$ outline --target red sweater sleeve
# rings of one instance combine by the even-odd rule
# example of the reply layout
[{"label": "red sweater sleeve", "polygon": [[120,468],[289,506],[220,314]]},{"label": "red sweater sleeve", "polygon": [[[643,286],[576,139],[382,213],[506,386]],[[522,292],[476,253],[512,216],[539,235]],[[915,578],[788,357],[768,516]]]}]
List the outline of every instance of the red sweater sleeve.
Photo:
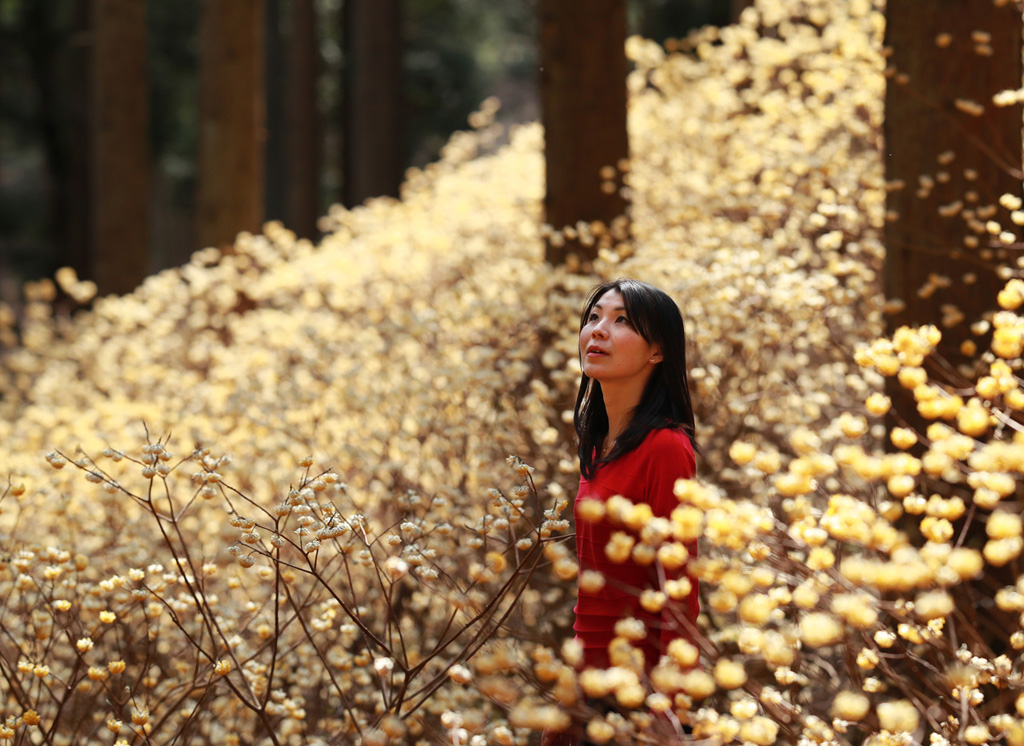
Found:
[{"label": "red sweater sleeve", "polygon": [[[648,497],[654,516],[668,518],[679,502],[674,493],[676,480],[693,478],[696,473],[695,457],[691,442],[685,433],[672,430],[662,430],[656,432],[652,438],[650,460],[648,464]],[[691,576],[691,591],[687,598],[669,604],[663,612],[660,637],[660,649],[663,653],[671,641],[680,637],[692,640],[691,625],[695,627],[699,609],[699,593],[696,579]],[[673,571],[665,571],[666,580],[678,579],[688,574],[686,565]],[[690,542],[686,546],[691,559],[697,556],[697,542]]]}]

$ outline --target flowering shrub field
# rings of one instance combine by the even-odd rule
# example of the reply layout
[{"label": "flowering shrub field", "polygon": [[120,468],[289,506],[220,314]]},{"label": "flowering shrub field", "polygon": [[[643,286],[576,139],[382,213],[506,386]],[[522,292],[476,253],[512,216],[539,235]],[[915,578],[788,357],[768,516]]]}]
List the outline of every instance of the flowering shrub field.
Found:
[{"label": "flowering shrub field", "polygon": [[[408,175],[402,197],[324,216],[328,236],[315,247],[276,224],[238,239],[233,252],[199,251],[188,265],[152,276],[131,296],[98,298],[88,310],[69,316],[66,303],[90,300],[91,288],[68,271],[28,287],[22,315],[0,308],[0,620],[0,739],[22,743],[523,744],[579,715],[596,742],[646,738],[652,718],[730,743],[1024,743],[1019,616],[1024,610],[1018,475],[1024,467],[1019,377],[1024,286],[1012,279],[1000,296],[991,351],[979,352],[975,385],[954,391],[928,378],[923,365],[941,334],[934,326],[885,335],[880,281],[885,200],[880,135],[884,91],[881,6],[873,1],[763,0],[734,27],[703,31],[666,49],[641,39],[629,41],[632,160],[620,165],[633,206],[633,242],[604,249],[592,267],[552,268],[543,265],[543,240],[569,231],[599,242],[606,226],[541,227],[542,131],[520,126],[507,147],[481,155],[497,134],[491,101],[448,145],[440,162]],[[689,566],[703,593],[702,634],[695,645],[677,641],[647,678],[630,653],[636,625],[623,621],[608,671],[575,674],[579,651],[568,638],[576,577],[568,509],[578,477],[569,423],[578,375],[575,324],[586,290],[599,280],[629,274],[663,287],[679,301],[688,327],[701,459],[699,480],[677,484],[679,508],[665,521],[621,499],[587,517],[620,524],[637,561],[664,561],[695,538],[702,550]],[[885,430],[887,375],[911,391],[928,428]],[[588,714],[584,696],[614,696],[624,713]],[[643,599],[653,611],[687,595],[682,583]]]}]

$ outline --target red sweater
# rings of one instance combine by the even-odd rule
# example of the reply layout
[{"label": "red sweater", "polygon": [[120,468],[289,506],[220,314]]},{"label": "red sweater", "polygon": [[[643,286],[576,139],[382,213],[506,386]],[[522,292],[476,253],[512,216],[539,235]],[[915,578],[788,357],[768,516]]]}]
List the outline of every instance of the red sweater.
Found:
[{"label": "red sweater", "polygon": [[[584,668],[604,668],[609,665],[607,646],[614,636],[614,625],[620,618],[632,616],[645,621],[649,637],[638,646],[644,651],[646,668],[655,665],[671,639],[691,636],[668,609],[673,607],[695,624],[699,608],[697,583],[694,579],[690,596],[681,603],[670,600],[662,614],[650,614],[639,607],[639,595],[643,589],[659,587],[657,563],[643,567],[630,560],[620,564],[612,563],[604,552],[612,532],[629,530],[606,520],[594,523],[581,520],[578,511],[579,502],[585,498],[605,500],[620,494],[636,504],[643,503],[650,505],[655,516],[668,517],[679,503],[672,490],[677,479],[695,476],[695,457],[688,435],[678,430],[658,429],[650,432],[638,448],[599,468],[591,481],[581,477],[574,512],[576,519],[576,544],[581,573],[589,569],[600,571],[605,577],[605,585],[595,593],[587,593],[579,588],[574,629],[584,648]],[[685,567],[665,575],[669,579],[683,576]],[[687,546],[691,556],[696,554],[695,543]]]}]

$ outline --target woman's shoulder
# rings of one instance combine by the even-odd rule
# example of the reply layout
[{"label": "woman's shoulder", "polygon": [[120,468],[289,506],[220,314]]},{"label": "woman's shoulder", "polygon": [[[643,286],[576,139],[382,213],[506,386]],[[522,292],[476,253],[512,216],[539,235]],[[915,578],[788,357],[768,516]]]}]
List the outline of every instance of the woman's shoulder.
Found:
[{"label": "woman's shoulder", "polygon": [[664,454],[678,454],[682,451],[693,454],[692,442],[686,432],[677,428],[665,427],[651,430],[645,438],[641,447],[655,455]]},{"label": "woman's shoulder", "polygon": [[696,472],[696,459],[691,440],[684,430],[672,428],[660,428],[651,431],[646,437],[639,449],[646,463],[674,470],[680,469],[684,472],[691,473]]}]

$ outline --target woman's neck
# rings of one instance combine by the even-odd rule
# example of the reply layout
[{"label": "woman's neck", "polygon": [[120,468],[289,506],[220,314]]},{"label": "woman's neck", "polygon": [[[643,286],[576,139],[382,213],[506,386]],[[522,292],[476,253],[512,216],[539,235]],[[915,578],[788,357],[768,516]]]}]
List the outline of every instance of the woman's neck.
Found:
[{"label": "woman's neck", "polygon": [[642,394],[642,390],[632,390],[632,388],[610,387],[602,385],[602,393],[608,420],[608,432],[604,441],[604,455],[611,451],[615,441],[627,427],[634,411],[638,405]]}]

